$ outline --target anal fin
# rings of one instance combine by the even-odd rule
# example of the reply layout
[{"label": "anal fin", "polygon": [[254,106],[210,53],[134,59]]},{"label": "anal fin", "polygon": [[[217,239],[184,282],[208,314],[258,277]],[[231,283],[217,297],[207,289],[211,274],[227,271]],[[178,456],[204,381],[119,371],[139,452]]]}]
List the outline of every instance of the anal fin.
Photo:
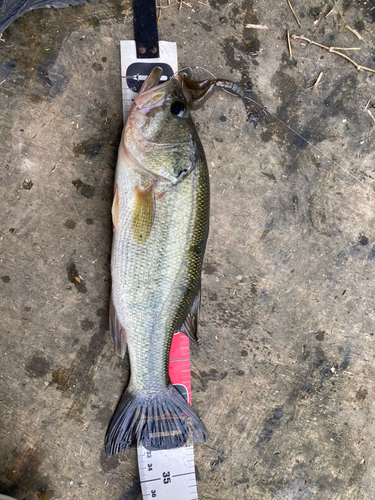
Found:
[{"label": "anal fin", "polygon": [[113,302],[112,292],[110,296],[109,321],[110,333],[111,333],[115,346],[116,353],[119,357],[124,358],[126,351],[126,333],[124,328],[121,324],[117,315]]},{"label": "anal fin", "polygon": [[181,324],[178,330],[185,334],[192,340],[197,343],[201,342],[198,335],[198,325],[200,309],[201,295],[201,290],[199,290],[194,300],[190,311],[183,322]]}]

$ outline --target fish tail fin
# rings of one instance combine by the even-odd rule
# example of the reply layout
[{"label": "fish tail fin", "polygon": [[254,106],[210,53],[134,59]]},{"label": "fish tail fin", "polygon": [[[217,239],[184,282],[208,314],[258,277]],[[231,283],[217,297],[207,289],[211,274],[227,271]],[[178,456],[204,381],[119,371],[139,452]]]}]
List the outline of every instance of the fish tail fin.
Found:
[{"label": "fish tail fin", "polygon": [[207,431],[203,423],[189,404],[173,385],[169,385],[165,390],[157,394],[150,394],[138,393],[126,390],[119,403],[112,418],[105,437],[105,451],[107,455],[113,455],[129,448],[134,440],[140,443],[148,450],[159,450],[179,447],[189,442],[196,444],[205,442],[207,438]]}]

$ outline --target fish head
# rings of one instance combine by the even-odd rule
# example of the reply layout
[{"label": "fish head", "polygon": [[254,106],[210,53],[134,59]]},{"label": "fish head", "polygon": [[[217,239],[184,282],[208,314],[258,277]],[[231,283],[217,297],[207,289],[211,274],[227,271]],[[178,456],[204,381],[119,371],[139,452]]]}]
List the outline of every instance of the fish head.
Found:
[{"label": "fish head", "polygon": [[156,178],[161,178],[169,183],[176,184],[188,176],[204,157],[204,152],[192,120],[188,104],[178,81],[174,79],[158,84],[162,73],[162,69],[156,66],[145,81],[139,92],[130,111],[123,138],[125,148],[137,161],[138,165]]}]

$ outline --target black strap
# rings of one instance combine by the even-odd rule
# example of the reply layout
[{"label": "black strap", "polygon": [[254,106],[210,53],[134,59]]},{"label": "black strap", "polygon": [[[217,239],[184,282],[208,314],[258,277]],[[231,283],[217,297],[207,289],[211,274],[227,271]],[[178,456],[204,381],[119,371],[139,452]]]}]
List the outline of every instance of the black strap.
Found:
[{"label": "black strap", "polygon": [[159,50],[157,24],[156,5],[155,0],[133,0],[134,26],[134,36],[136,44],[137,58],[155,58],[159,57]]}]

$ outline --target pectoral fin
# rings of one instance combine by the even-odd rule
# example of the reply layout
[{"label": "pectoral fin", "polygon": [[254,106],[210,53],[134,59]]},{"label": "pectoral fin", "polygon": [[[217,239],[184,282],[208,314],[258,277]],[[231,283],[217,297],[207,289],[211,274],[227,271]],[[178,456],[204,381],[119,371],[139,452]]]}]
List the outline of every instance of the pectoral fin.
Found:
[{"label": "pectoral fin", "polygon": [[195,298],[192,306],[190,311],[187,316],[178,330],[186,334],[189,338],[199,344],[200,340],[198,334],[198,325],[200,308],[201,296],[201,291],[200,289]]},{"label": "pectoral fin", "polygon": [[114,306],[112,296],[112,292],[110,296],[109,321],[110,333],[111,333],[115,346],[116,354],[122,358],[124,358],[126,351],[126,333],[124,328],[121,324],[118,317]]},{"label": "pectoral fin", "polygon": [[114,197],[112,207],[112,219],[114,228],[116,229],[118,228],[119,212],[119,193],[118,186],[116,183]]},{"label": "pectoral fin", "polygon": [[134,198],[131,225],[132,234],[135,242],[138,244],[142,244],[146,242],[148,238],[154,222],[155,200],[153,182],[147,188],[134,187]]}]

